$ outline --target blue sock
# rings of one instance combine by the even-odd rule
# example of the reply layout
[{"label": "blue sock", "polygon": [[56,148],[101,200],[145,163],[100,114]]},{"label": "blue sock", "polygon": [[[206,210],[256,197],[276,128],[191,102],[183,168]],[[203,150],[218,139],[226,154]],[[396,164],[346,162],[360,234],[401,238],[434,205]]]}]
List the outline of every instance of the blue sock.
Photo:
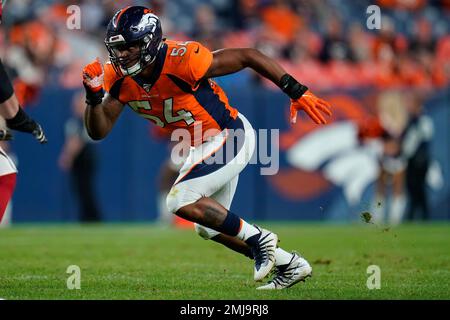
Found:
[{"label": "blue sock", "polygon": [[224,234],[231,236],[237,236],[240,230],[241,221],[240,217],[233,213],[229,211],[227,211],[227,215],[223,223],[217,230],[218,231]]}]

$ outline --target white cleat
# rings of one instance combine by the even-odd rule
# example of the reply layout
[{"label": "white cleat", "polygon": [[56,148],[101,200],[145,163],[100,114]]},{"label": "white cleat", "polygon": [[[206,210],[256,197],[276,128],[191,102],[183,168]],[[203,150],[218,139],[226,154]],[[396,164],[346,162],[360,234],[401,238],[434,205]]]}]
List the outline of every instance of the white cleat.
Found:
[{"label": "white cleat", "polygon": [[312,276],[312,268],[308,262],[303,258],[294,252],[291,260],[288,265],[284,265],[276,266],[274,270],[275,272],[274,278],[267,283],[266,285],[258,287],[257,290],[275,290],[288,288],[292,286],[301,281],[305,282],[305,279]]},{"label": "white cleat", "polygon": [[251,248],[253,256],[255,262],[254,273],[254,280],[259,281],[266,277],[270,272],[274,266],[275,262],[275,250],[277,246],[278,241],[278,237],[276,234],[264,229],[260,229],[261,231],[257,244],[257,245]]}]

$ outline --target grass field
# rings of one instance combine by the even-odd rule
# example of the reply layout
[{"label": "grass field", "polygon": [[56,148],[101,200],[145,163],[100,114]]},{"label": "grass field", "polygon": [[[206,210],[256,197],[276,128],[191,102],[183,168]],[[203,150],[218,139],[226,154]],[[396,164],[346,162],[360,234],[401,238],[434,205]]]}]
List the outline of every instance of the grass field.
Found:
[{"label": "grass field", "polygon": [[[89,226],[67,225],[22,225],[0,231],[0,297],[6,299],[275,299],[450,299],[450,224],[408,225],[386,231],[371,224],[349,226],[293,223],[287,224],[264,223],[263,226],[269,227],[278,233],[283,248],[300,251],[312,264],[314,277],[287,290],[265,292],[255,291],[257,285],[253,280],[252,261],[212,242],[203,240],[190,230],[167,229],[151,225],[97,225]],[[81,270],[81,290],[69,290],[65,284],[70,275],[65,272],[69,265],[78,265]],[[381,290],[369,290],[366,285],[368,276],[367,267],[374,264],[381,268]]]}]

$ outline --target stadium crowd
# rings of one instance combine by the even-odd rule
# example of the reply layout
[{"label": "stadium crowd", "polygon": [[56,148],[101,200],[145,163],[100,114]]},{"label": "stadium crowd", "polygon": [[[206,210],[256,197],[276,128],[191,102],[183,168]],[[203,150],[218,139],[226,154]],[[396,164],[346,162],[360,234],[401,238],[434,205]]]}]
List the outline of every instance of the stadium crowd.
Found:
[{"label": "stadium crowd", "polygon": [[[16,90],[22,103],[32,102],[43,84],[57,80],[65,87],[71,88],[80,86],[79,76],[82,65],[95,55],[105,58],[106,50],[102,49],[105,27],[108,20],[118,8],[130,4],[143,4],[151,7],[161,16],[166,36],[180,40],[195,39],[204,43],[211,49],[226,47],[255,47],[272,57],[280,59],[288,71],[317,90],[332,88],[349,88],[371,86],[390,88],[404,85],[428,89],[446,87],[450,81],[450,41],[449,30],[450,1],[446,0],[378,0],[374,2],[382,8],[381,30],[370,30],[365,26],[369,15],[365,11],[372,1],[324,0],[315,1],[299,0],[222,0],[138,1],[84,0],[80,1],[12,0],[8,4],[8,9],[0,41],[1,54],[14,77]],[[74,12],[69,9],[74,3],[80,7],[81,29],[68,29],[68,20]]]}]

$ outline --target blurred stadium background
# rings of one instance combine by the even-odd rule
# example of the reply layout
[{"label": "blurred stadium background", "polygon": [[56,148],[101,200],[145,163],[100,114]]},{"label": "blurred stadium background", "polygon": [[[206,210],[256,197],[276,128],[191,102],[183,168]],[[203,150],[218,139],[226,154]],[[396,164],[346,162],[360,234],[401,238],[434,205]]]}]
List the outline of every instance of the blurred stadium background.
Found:
[{"label": "blurred stadium background", "polygon": [[[281,61],[284,67],[300,81],[331,102],[335,110],[331,126],[317,128],[305,117],[294,128],[288,125],[288,99],[280,90],[247,71],[218,79],[235,107],[248,117],[255,129],[280,128],[280,172],[273,176],[260,176],[260,165],[251,165],[242,173],[232,209],[249,220],[319,220],[348,222],[360,219],[360,212],[375,210],[373,206],[391,208],[390,200],[375,201],[375,186],[383,168],[371,149],[362,143],[361,137],[371,137],[371,119],[379,118],[384,130],[389,132],[391,140],[401,145],[411,106],[423,105],[425,115],[431,119],[434,133],[429,143],[430,170],[426,180],[431,219],[450,220],[450,189],[448,184],[450,156],[449,144],[450,96],[450,0],[357,0],[273,0],[81,1],[9,0],[0,34],[0,54],[14,79],[16,93],[28,112],[44,126],[50,143],[42,147],[25,135],[18,134],[7,148],[18,164],[19,178],[11,209],[13,222],[78,221],[77,204],[68,174],[58,164],[65,137],[66,122],[71,116],[74,100],[81,89],[81,70],[83,65],[98,57],[106,61],[107,52],[103,44],[106,23],[117,9],[129,4],[140,4],[152,7],[162,18],[163,30],[168,38],[182,40],[196,39],[212,49],[227,47],[254,47]],[[97,150],[98,161],[95,180],[95,193],[100,206],[102,221],[154,221],[158,216],[158,199],[161,167],[169,154],[169,145],[159,139],[149,123],[126,111],[108,139],[92,146]],[[382,13],[382,30],[368,30],[366,8],[373,3],[379,5]],[[68,6],[78,4],[81,9],[81,30],[70,30],[66,27]],[[405,167],[396,170],[403,187]],[[406,196],[406,187],[399,192]]]}]

